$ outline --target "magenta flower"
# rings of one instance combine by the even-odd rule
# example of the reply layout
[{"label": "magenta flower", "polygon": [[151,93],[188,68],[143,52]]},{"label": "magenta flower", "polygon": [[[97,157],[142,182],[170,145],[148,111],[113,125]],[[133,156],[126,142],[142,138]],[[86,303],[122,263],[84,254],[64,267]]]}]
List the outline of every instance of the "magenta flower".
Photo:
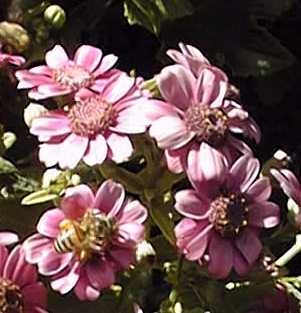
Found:
[{"label": "magenta flower", "polygon": [[20,66],[25,63],[25,58],[21,57],[23,56],[18,56],[4,53],[0,51],[0,67],[8,63],[13,65]]},{"label": "magenta flower", "polygon": [[38,233],[28,238],[24,244],[27,262],[37,264],[40,273],[50,277],[52,288],[62,294],[66,294],[73,289],[80,300],[95,300],[99,295],[101,290],[112,285],[115,280],[115,272],[127,268],[134,262],[136,244],[143,240],[144,232],[143,223],[147,217],[147,210],[137,201],[129,201],[125,199],[125,192],[123,186],[109,180],[102,184],[95,196],[88,186],[80,185],[67,190],[60,207],[49,210],[43,214],[37,226]]},{"label": "magenta flower", "polygon": [[29,97],[38,100],[62,95],[73,94],[82,89],[88,88],[97,91],[102,90],[103,85],[106,80],[119,73],[115,71],[109,71],[114,65],[118,59],[115,55],[111,54],[104,56],[101,50],[95,47],[87,45],[80,46],[75,53],[74,59],[70,60],[66,52],[62,46],[56,45],[53,49],[47,52],[45,56],[46,65],[38,66],[28,70],[21,70],[16,72],[16,76],[19,81],[18,89],[31,89],[29,93]]},{"label": "magenta flower", "polygon": [[0,246],[6,246],[17,243],[19,240],[19,238],[17,234],[12,232],[5,231],[1,231],[3,232],[0,232]]},{"label": "magenta flower", "polygon": [[223,153],[231,162],[241,153],[251,153],[250,148],[242,141],[235,138],[233,134],[242,134],[254,139],[258,142],[260,139],[260,132],[257,125],[245,110],[238,104],[233,101],[224,99],[227,89],[227,80],[224,74],[217,68],[204,67],[197,78],[189,70],[181,65],[173,65],[164,68],[158,78],[158,83],[161,94],[166,101],[170,103],[169,110],[165,109],[164,113],[158,119],[154,120],[150,128],[150,135],[155,138],[160,148],[166,149],[165,153],[169,169],[174,172],[181,172],[185,168],[189,151],[198,147],[202,146],[203,143],[207,143]]},{"label": "magenta flower", "polygon": [[249,155],[241,156],[230,168],[221,153],[212,148],[204,143],[199,150],[192,150],[188,159],[188,176],[194,189],[178,191],[175,196],[176,202],[175,207],[177,211],[186,217],[175,227],[178,248],[188,260],[203,262],[205,254],[209,260],[208,269],[211,274],[218,278],[226,278],[233,268],[238,275],[244,275],[249,272],[258,258],[262,249],[261,243],[258,237],[260,228],[268,228],[276,226],[279,222],[279,206],[267,200],[271,193],[271,187],[268,178],[255,179],[259,172],[259,161]]},{"label": "magenta flower", "polygon": [[46,309],[47,303],[47,290],[42,283],[38,281],[38,277],[34,266],[27,263],[24,257],[24,252],[21,246],[17,246],[9,253],[6,247],[0,245],[0,313],[47,313]]},{"label": "magenta flower", "polygon": [[299,209],[299,211],[295,217],[295,221],[298,227],[301,228],[301,209],[300,211],[301,205],[301,186],[298,180],[294,174],[294,173],[289,170],[285,169],[278,170],[274,169],[271,169],[271,173],[276,179],[279,182],[280,186],[284,192],[289,198],[293,199],[296,204],[298,205]]},{"label": "magenta flower", "polygon": [[107,83],[102,93],[98,95],[89,91],[80,91],[77,96],[77,101],[68,111],[60,110],[50,111],[46,114],[33,120],[30,130],[31,133],[38,136],[40,141],[43,142],[40,147],[39,157],[42,162],[45,162],[46,166],[52,166],[58,163],[61,168],[75,168],[81,159],[90,166],[101,163],[107,158],[120,162],[126,161],[131,155],[133,151],[133,147],[128,135],[131,134],[143,133],[150,123],[144,112],[144,107],[151,107],[152,103],[158,101],[148,99],[140,90],[135,79],[130,77],[124,73]]}]

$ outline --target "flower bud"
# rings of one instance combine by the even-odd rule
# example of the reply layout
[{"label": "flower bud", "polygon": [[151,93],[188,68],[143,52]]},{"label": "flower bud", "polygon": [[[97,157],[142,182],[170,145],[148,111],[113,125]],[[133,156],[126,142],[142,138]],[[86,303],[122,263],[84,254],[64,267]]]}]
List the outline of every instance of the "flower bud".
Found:
[{"label": "flower bud", "polygon": [[156,255],[156,253],[154,249],[150,243],[146,241],[143,241],[137,245],[136,254],[137,263],[142,261],[145,260],[149,261],[149,263],[153,263],[154,258]]},{"label": "flower bud", "polygon": [[30,128],[34,119],[39,117],[48,112],[48,110],[43,106],[39,104],[31,103],[25,108],[24,113],[24,120],[27,126]]},{"label": "flower bud", "polygon": [[13,47],[19,52],[21,52],[25,50],[29,46],[30,40],[28,33],[22,26],[16,23],[13,23],[4,21],[0,23],[0,40],[5,44],[7,44]]},{"label": "flower bud", "polygon": [[71,184],[74,186],[79,185],[81,181],[81,177],[77,174],[73,174],[71,177]]},{"label": "flower bud", "polygon": [[66,20],[66,16],[65,12],[63,8],[57,5],[50,5],[44,12],[44,19],[54,28],[58,29],[62,28]]},{"label": "flower bud", "polygon": [[50,187],[51,184],[56,181],[62,172],[62,171],[55,169],[48,169],[44,172],[42,180],[42,188],[46,188]]},{"label": "flower bud", "polygon": [[16,140],[16,135],[14,133],[10,132],[5,132],[2,137],[3,143],[5,147],[5,149],[10,149],[8,148],[12,147]]}]

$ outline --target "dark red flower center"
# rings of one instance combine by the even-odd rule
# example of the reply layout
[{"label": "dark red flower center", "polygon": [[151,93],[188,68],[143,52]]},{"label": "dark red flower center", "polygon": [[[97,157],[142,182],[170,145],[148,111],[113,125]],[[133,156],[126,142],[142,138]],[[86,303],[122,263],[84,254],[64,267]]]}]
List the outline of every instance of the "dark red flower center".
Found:
[{"label": "dark red flower center", "polygon": [[61,222],[59,226],[60,228],[60,232],[54,243],[55,250],[59,253],[74,252],[80,261],[85,261],[96,255],[103,255],[110,245],[117,230],[117,226],[115,220],[106,216],[98,211],[90,208],[80,220],[74,220],[66,219]]},{"label": "dark red flower center", "polygon": [[24,313],[23,299],[20,287],[9,280],[8,279],[0,278],[0,312],[3,313]]},{"label": "dark red flower center", "polygon": [[217,197],[211,204],[211,212],[209,217],[209,221],[213,224],[216,231],[223,237],[232,238],[238,235],[242,229],[246,227],[248,223],[247,216],[248,218],[248,209],[247,205],[246,200],[241,194],[237,193],[230,193],[225,195],[223,194]]},{"label": "dark red flower center", "polygon": [[71,129],[75,134],[86,137],[93,137],[98,134],[105,132],[109,126],[114,124],[116,119],[116,112],[112,104],[107,102],[103,98],[99,96],[95,96],[87,99],[78,101],[70,110],[68,116],[70,120]]},{"label": "dark red flower center", "polygon": [[218,146],[222,144],[228,131],[228,118],[226,114],[222,110],[218,108],[211,108],[207,106],[197,105],[191,105],[187,110],[184,117],[186,124],[187,128],[191,131],[195,133],[199,141],[204,141],[214,146]]},{"label": "dark red flower center", "polygon": [[75,91],[75,90],[79,90],[81,88],[89,87],[94,82],[94,78],[93,75],[84,69],[78,66],[74,65],[70,65],[63,68],[54,70],[53,73],[53,78],[56,82],[64,87],[66,87],[70,88]]}]

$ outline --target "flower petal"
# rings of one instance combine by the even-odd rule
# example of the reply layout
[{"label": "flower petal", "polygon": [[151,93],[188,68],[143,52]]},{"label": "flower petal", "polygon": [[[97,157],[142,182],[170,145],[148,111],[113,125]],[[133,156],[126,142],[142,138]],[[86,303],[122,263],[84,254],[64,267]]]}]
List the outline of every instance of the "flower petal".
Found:
[{"label": "flower petal", "polygon": [[89,140],[89,143],[88,148],[84,155],[83,159],[86,164],[90,166],[93,166],[97,164],[102,164],[105,159],[106,159],[108,150],[107,143],[105,139],[102,135],[97,135],[95,139],[91,140]]},{"label": "flower petal", "polygon": [[45,286],[40,282],[37,282],[32,284],[24,286],[22,289],[22,294],[25,308],[28,307],[32,307],[36,306],[45,308],[47,305],[47,290]]},{"label": "flower petal", "polygon": [[119,224],[132,223],[142,224],[147,218],[147,210],[139,201],[135,200],[134,201],[128,202],[124,206],[119,212],[117,217]]},{"label": "flower petal", "polygon": [[95,47],[88,45],[81,45],[77,50],[75,54],[74,61],[78,66],[82,67],[90,72],[93,72],[100,63],[102,56],[103,55],[101,50]]},{"label": "flower petal", "polygon": [[124,201],[125,197],[125,192],[123,186],[111,180],[107,180],[101,185],[96,194],[94,205],[94,207],[99,209],[102,212],[106,214],[110,217],[116,216],[116,215],[119,211]]},{"label": "flower petal", "polygon": [[111,133],[106,139],[109,147],[109,157],[114,161],[117,163],[128,161],[133,152],[133,146],[128,136],[120,135],[115,133]]},{"label": "flower petal", "polygon": [[94,195],[91,189],[86,185],[79,185],[74,187],[66,189],[65,196],[61,202],[61,209],[64,213],[66,217],[72,219],[76,219],[80,217],[85,213],[88,208],[92,208],[94,204]]},{"label": "flower petal", "polygon": [[55,165],[59,162],[59,158],[61,146],[61,144],[55,144],[57,143],[52,144],[48,144],[47,143],[40,145],[39,156],[39,160],[44,163],[47,167],[51,167]]},{"label": "flower petal", "polygon": [[66,53],[66,52],[63,47],[59,45],[55,45],[53,49],[48,51],[45,56],[46,63],[50,68],[54,69],[58,69],[64,66],[69,60],[68,56]]},{"label": "flower petal", "polygon": [[93,301],[97,299],[99,297],[100,293],[99,291],[92,287],[86,273],[84,272],[82,272],[80,276],[80,278],[74,289],[75,293],[80,300],[82,301],[86,300]]},{"label": "flower petal", "polygon": [[65,218],[65,214],[59,209],[53,209],[45,212],[40,219],[37,226],[37,229],[39,233],[47,237],[53,238],[57,237],[60,231],[59,226],[60,222]]},{"label": "flower petal", "polygon": [[108,71],[109,70],[114,66],[118,59],[118,57],[112,54],[108,54],[110,55],[107,55],[102,58],[100,66],[96,69],[97,70],[93,73],[96,78],[101,75]]},{"label": "flower petal", "polygon": [[0,246],[4,246],[14,244],[18,242],[19,240],[19,236],[15,233],[6,231],[2,231],[1,233],[0,231]]},{"label": "flower petal", "polygon": [[265,201],[263,202],[255,203],[248,206],[249,211],[248,214],[248,222],[252,225],[258,227],[270,228],[274,227],[278,225],[280,221],[280,208],[276,204],[272,202]]},{"label": "flower petal", "polygon": [[184,170],[184,164],[186,163],[187,155],[187,148],[186,146],[181,149],[171,150],[166,150],[164,151],[168,169],[172,172],[176,174],[182,173]]},{"label": "flower petal", "polygon": [[73,257],[73,253],[57,253],[54,249],[54,248],[46,252],[45,255],[38,263],[39,272],[43,275],[47,276],[51,276],[57,274],[65,268],[71,261]]},{"label": "flower petal", "polygon": [[86,270],[88,278],[91,284],[95,289],[100,290],[111,286],[115,281],[115,274],[113,269],[109,262],[104,261],[102,262],[94,261],[96,262],[89,262],[86,267]]},{"label": "flower petal", "polygon": [[49,251],[53,249],[53,240],[50,239],[40,235],[41,234],[35,234],[26,239],[23,245],[26,261],[33,264],[40,262],[41,258],[42,260],[48,252]]},{"label": "flower petal", "polygon": [[0,246],[0,275],[3,276],[3,270],[6,263],[7,259],[9,252],[8,254],[8,249],[5,247],[1,245]]},{"label": "flower petal", "polygon": [[267,200],[270,196],[272,191],[272,189],[269,178],[265,177],[262,177],[254,182],[250,187],[246,193],[249,198],[252,199],[253,202],[259,202]]}]

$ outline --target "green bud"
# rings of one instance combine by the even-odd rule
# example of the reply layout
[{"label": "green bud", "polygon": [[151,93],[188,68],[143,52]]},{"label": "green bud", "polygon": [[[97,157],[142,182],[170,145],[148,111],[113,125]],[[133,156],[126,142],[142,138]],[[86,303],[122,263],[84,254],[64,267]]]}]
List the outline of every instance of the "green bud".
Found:
[{"label": "green bud", "polygon": [[63,8],[57,5],[50,5],[44,12],[44,18],[53,28],[58,29],[62,28],[66,20],[66,16],[65,12]]},{"label": "green bud", "polygon": [[26,50],[30,43],[30,39],[27,31],[20,25],[16,23],[13,23],[4,21],[0,23],[0,40],[4,43],[10,45],[16,49],[19,52]]},{"label": "green bud", "polygon": [[2,137],[3,143],[5,147],[5,149],[10,149],[8,148],[12,147],[16,140],[16,135],[14,133],[10,132],[5,132]]}]

